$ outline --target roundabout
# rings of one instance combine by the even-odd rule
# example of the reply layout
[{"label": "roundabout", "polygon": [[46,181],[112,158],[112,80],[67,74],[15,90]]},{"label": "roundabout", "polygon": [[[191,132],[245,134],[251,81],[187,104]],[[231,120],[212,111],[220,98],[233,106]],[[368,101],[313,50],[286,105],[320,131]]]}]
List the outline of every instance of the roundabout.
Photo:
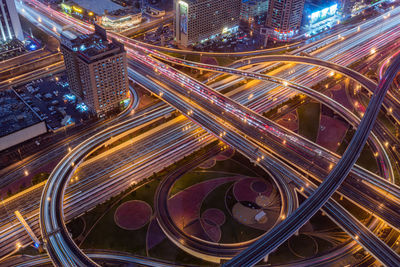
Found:
[{"label": "roundabout", "polygon": [[[224,173],[220,171],[209,171],[204,168],[214,168],[215,164],[204,164],[200,156],[176,172],[169,175],[160,183],[155,196],[155,213],[158,224],[168,239],[180,248],[193,256],[217,263],[224,259],[230,258],[233,254],[244,249],[264,234],[282,219],[282,212],[286,217],[289,211],[281,208],[297,205],[295,203],[291,205],[287,203],[291,199],[280,193],[279,185],[274,182],[277,178],[271,178],[272,173],[266,173],[263,178],[259,177],[250,177],[237,173]],[[174,187],[175,183],[179,182],[180,178],[196,168],[207,176],[216,178],[209,178],[184,188],[180,187],[178,193]],[[227,160],[228,156],[224,152],[213,151],[204,162]],[[257,221],[253,218],[260,212],[267,214],[263,220]],[[263,207],[256,205],[257,201],[261,203]],[[282,202],[287,204],[281,206]],[[243,219],[248,218],[248,222]]]}]

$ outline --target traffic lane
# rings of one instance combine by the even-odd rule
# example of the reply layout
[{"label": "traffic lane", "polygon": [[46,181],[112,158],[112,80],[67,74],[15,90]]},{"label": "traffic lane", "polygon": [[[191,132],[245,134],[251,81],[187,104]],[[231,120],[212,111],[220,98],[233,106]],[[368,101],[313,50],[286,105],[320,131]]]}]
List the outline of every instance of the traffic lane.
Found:
[{"label": "traffic lane", "polygon": [[[275,146],[275,149],[270,151],[278,151],[281,158],[286,160],[290,157],[291,162],[295,162],[300,165],[303,164],[303,169],[306,170],[311,171],[319,177],[324,177],[328,174],[325,170],[329,169],[330,164],[323,161],[319,161],[319,157],[307,158],[300,154],[293,154],[293,150],[288,150],[286,146],[281,141],[272,139],[270,138],[268,143],[266,143],[268,147]],[[396,226],[397,229],[400,229],[400,214],[394,214],[395,216],[388,217],[387,218],[388,214],[380,211],[379,210],[377,216],[389,221]],[[243,122],[235,123],[236,117],[230,116],[231,120],[230,122],[234,124],[243,131],[247,131],[247,126]],[[360,204],[365,205],[365,207],[370,207],[370,199],[372,198],[362,197],[357,199],[357,203]],[[202,101],[209,109],[214,111],[215,114],[221,114],[222,111],[215,105],[209,105],[208,101]],[[381,202],[381,193],[376,191],[374,193],[375,198],[374,205],[379,205]],[[347,197],[351,198],[356,195],[350,194],[352,191],[351,186],[347,191],[343,192]],[[176,91],[181,89],[168,80],[164,80],[164,83],[168,84],[171,87],[175,87]],[[400,206],[400,203],[393,202],[391,198],[386,200],[392,202],[389,206]],[[252,131],[247,134],[255,138],[259,138],[259,136],[255,135]],[[223,117],[226,119],[230,117],[225,113]],[[158,73],[154,73],[154,78],[158,78]],[[345,180],[343,187],[348,186]],[[360,191],[363,196],[365,191]],[[185,93],[185,90],[181,90],[182,93]],[[317,163],[313,160],[318,160],[318,165]],[[300,162],[300,158],[304,160]],[[306,162],[312,160],[308,163]]]}]

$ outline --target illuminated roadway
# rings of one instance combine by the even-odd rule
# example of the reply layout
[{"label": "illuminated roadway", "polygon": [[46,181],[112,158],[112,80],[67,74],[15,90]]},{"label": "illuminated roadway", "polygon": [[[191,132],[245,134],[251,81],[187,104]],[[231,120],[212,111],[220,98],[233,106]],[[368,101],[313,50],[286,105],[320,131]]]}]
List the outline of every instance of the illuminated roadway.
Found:
[{"label": "illuminated roadway", "polygon": [[[293,213],[282,223],[270,231],[265,238],[258,240],[249,248],[242,252],[228,263],[227,266],[247,266],[254,265],[271,252],[284,241],[291,236],[314,215],[336,190],[346,177],[359,155],[363,147],[372,128],[387,90],[391,84],[399,69],[400,61],[400,57],[396,57],[393,61],[376,89],[359,126],[347,149],[338,163],[332,170],[329,175],[313,194]],[[400,261],[391,261],[387,266],[398,266]]]},{"label": "illuminated roadway", "polygon": [[[163,261],[158,259],[155,259],[133,255],[126,253],[114,251],[104,250],[85,250],[85,252],[89,257],[99,261],[101,261],[111,265],[117,264],[119,265],[123,265],[127,264],[135,266],[137,265],[141,266],[164,267],[168,267],[191,266],[189,265],[185,265],[173,264],[167,261]],[[33,256],[28,259],[24,259],[19,261],[13,262],[12,263],[20,267],[44,266],[52,263],[50,258],[46,255],[41,255],[37,256]]]},{"label": "illuminated roadway", "polygon": [[[257,146],[253,146],[253,147],[249,149],[245,147],[243,148],[247,150],[241,151],[248,155],[250,153],[254,156],[254,149],[258,147]],[[204,120],[208,122],[206,123],[211,123],[212,127],[216,127],[214,126],[217,125],[218,122],[216,121],[215,120],[213,124],[213,119],[211,118],[207,118]],[[181,104],[180,105],[184,106],[181,108],[185,109],[186,107],[186,102],[182,101],[179,97],[178,100]],[[214,131],[218,133],[219,132],[224,128],[215,128]],[[163,95],[163,98],[167,97],[168,91],[165,91],[165,95]],[[230,134],[235,135],[235,133],[233,132],[227,135],[229,138]],[[67,233],[65,237],[64,235],[64,238],[70,238]],[[167,101],[169,102],[173,101],[171,99]],[[239,151],[240,149],[240,143],[242,142],[239,142]],[[146,78],[144,82],[148,82]],[[198,114],[196,110],[194,114]],[[200,117],[199,120],[202,120],[202,117]],[[226,140],[227,137],[225,136],[224,140]],[[55,214],[57,215],[55,216],[61,216],[59,215]],[[252,160],[256,160],[255,158]],[[205,123],[207,122],[202,121]],[[241,139],[244,140],[245,142],[245,139]]]},{"label": "illuminated roadway", "polygon": [[[133,113],[133,110],[138,106],[138,96],[134,89],[130,87],[130,96],[131,100],[129,106],[115,118],[100,121],[91,125],[85,125],[80,127],[80,131],[77,133],[69,134],[69,136],[62,136],[62,140],[58,139],[48,147],[40,150],[39,152],[24,158],[20,161],[5,168],[0,171],[2,178],[0,182],[0,186],[5,186],[13,182],[23,176],[25,170],[29,171],[33,169],[46,164],[50,159],[59,157],[61,155],[65,154],[68,150],[70,148],[84,140],[89,136],[93,135],[97,131],[99,131],[112,124],[121,121],[129,119]],[[39,72],[47,73],[53,70],[42,70]],[[21,83],[21,79],[17,79],[16,82]],[[36,75],[36,71],[34,71],[34,75]],[[23,81],[26,78],[22,78]]]},{"label": "illuminated roadway", "polygon": [[[75,174],[81,178],[77,181],[73,178],[67,190],[64,202],[65,215],[67,220],[77,216],[92,208],[106,199],[124,190],[131,185],[132,179],[128,178],[135,172],[139,172],[134,177],[139,180],[149,176],[155,171],[161,170],[164,166],[168,166],[184,155],[190,154],[195,148],[207,141],[210,137],[202,137],[203,142],[194,137],[205,135],[199,129],[195,132],[192,126],[190,131],[181,132],[182,127],[186,127],[188,122],[182,123],[182,119],[175,119],[170,122],[165,123],[151,131],[146,132],[147,139],[141,138],[139,143],[132,139],[136,143],[129,144],[130,149],[125,149],[117,154],[124,157],[113,157],[107,153],[104,160],[98,163],[85,162],[84,169]],[[38,205],[40,198],[40,192],[43,187],[43,182],[37,190],[30,190],[17,199],[11,198],[6,200],[1,204],[9,210],[20,210],[33,225],[33,228],[38,229]],[[26,245],[25,238],[26,234],[20,225],[12,222],[5,211],[0,218],[1,223],[0,236],[1,251],[6,252],[10,246],[14,250],[16,241]],[[158,112],[152,107],[152,112],[144,113],[145,118],[136,117],[132,120],[139,119],[141,127],[171,112],[171,108],[162,107]],[[125,135],[136,128],[131,128]],[[116,172],[115,168],[121,169]]]},{"label": "illuminated roadway", "polygon": [[[354,126],[358,125],[360,120],[357,116],[342,105],[332,99],[321,93],[312,89],[281,78],[247,71],[239,70],[231,68],[204,64],[173,58],[166,55],[156,54],[153,57],[165,59],[169,62],[193,68],[232,74],[251,78],[269,81],[295,90],[303,93],[319,101],[341,115]],[[328,69],[330,65],[334,69],[359,82],[371,88],[376,86],[374,82],[355,71],[339,65],[312,58],[293,56],[280,55],[276,56],[266,56],[257,58],[257,62],[272,61],[286,61],[298,63],[303,63],[307,62],[317,65],[321,64]],[[398,187],[363,169],[355,165],[359,177],[363,178],[382,189],[396,196],[400,200],[400,191]],[[391,164],[387,154],[381,143],[377,140],[376,136],[372,133],[374,139],[380,152],[384,155],[385,164],[382,165],[385,174],[393,181],[394,177]],[[337,158],[338,156],[324,148],[319,146],[315,147],[316,146],[302,136],[294,135],[315,148],[323,150]],[[251,58],[244,62],[252,64]],[[274,126],[279,127],[279,125]]]},{"label": "illuminated roadway", "polygon": [[[74,167],[79,165],[79,158],[86,156],[89,151],[100,142],[104,141],[117,134],[122,133],[136,125],[142,125],[149,115],[147,115],[128,123],[124,122],[119,125],[112,126],[103,132],[94,136],[72,150],[70,154],[59,163],[49,180],[43,192],[43,200],[41,204],[40,217],[46,217],[42,221],[47,224],[41,227],[43,238],[47,240],[50,248],[51,242],[59,242],[61,251],[56,251],[56,256],[62,258],[62,253],[66,253],[67,258],[74,255],[73,253],[79,254],[78,249],[70,244],[68,231],[66,231],[64,223],[60,223],[60,218],[57,219],[47,220],[46,214],[52,216],[52,214],[42,213],[49,208],[56,213],[63,212],[63,190],[66,183],[70,179],[68,173],[73,171]],[[145,165],[134,171],[136,179],[143,176],[145,177],[151,174],[156,169],[148,167],[157,162],[160,168],[166,163],[166,167],[174,161],[170,154],[177,155],[175,149],[169,149],[168,154],[160,145],[159,152],[156,153],[149,151],[152,161],[144,160]],[[56,265],[65,264],[72,264],[73,261],[77,260],[76,263],[80,262],[85,265],[92,262],[84,259],[76,260],[83,255],[78,255],[75,259],[63,260],[57,261]],[[108,194],[110,190],[110,182],[101,188],[95,190],[103,196],[102,190],[107,189]],[[160,153],[169,160],[165,163],[153,157]],[[192,140],[192,145],[180,147],[181,152],[190,153],[183,147],[188,146],[189,149],[193,144],[197,145],[197,140]],[[120,182],[115,177],[110,180],[113,184],[120,186]],[[74,202],[80,203],[79,191],[75,191],[77,195],[74,198]],[[65,234],[68,240],[65,242],[61,239]],[[48,254],[53,257],[54,255],[50,249]],[[137,160],[135,165],[139,164],[143,160]],[[173,148],[178,146],[175,140]],[[187,143],[184,137],[181,142]],[[152,140],[155,142],[156,140],[153,136]],[[54,186],[60,189],[55,190]],[[157,137],[162,139],[162,135]],[[146,150],[141,149],[142,153]],[[159,145],[156,141],[155,145]],[[118,187],[115,189],[118,191]]]},{"label": "illuminated roadway", "polygon": [[[170,57],[170,56],[162,54],[154,54],[151,56],[162,59],[168,62],[192,68],[218,72],[226,74],[230,74],[248,78],[268,81],[295,90],[311,97],[329,107],[334,111],[341,115],[345,119],[353,126],[355,127],[359,124],[360,120],[355,114],[339,103],[324,94],[312,89],[282,78],[267,75],[253,72],[226,67],[198,63],[190,61]],[[385,175],[389,180],[394,181],[394,175],[390,160],[381,142],[379,142],[375,134],[372,131],[373,144],[382,155],[383,153],[384,164],[380,165],[383,169]],[[356,80],[361,76],[358,72],[348,69],[346,76],[347,75],[355,80]],[[274,61],[272,62],[279,61],[277,57],[284,61],[288,56],[273,56],[266,59],[265,62]],[[308,58],[300,57],[294,57],[293,61],[297,63]],[[324,150],[328,153],[334,154],[326,149],[318,146],[319,149]],[[392,188],[392,184],[388,184],[385,189]],[[338,68],[347,69],[347,68],[333,64]],[[305,138],[298,135],[296,137],[300,138],[307,142]],[[362,176],[369,176],[371,175],[364,172]],[[252,64],[251,59],[245,61]],[[376,180],[373,178],[369,178],[369,180]],[[316,61],[314,64],[319,65]]]},{"label": "illuminated roadway", "polygon": [[[151,55],[175,64],[198,69],[232,74],[246,77],[274,82],[284,85],[284,82],[290,83],[289,81],[278,77],[273,77],[256,73],[235,69],[238,67],[245,65],[249,65],[270,62],[300,63],[320,67],[343,74],[363,86],[372,94],[377,85],[375,82],[358,72],[347,67],[314,57],[299,56],[293,55],[270,55],[247,58],[238,61],[234,63],[235,68],[218,66],[194,62],[173,57],[160,53],[155,52]],[[400,105],[400,102],[392,93],[388,92],[383,104],[387,110],[396,105]],[[392,113],[397,122],[400,122],[400,112],[398,113],[393,110]]]},{"label": "illuminated roadway", "polygon": [[[376,188],[367,183],[360,183],[360,179],[364,179],[362,174],[368,174],[368,172],[358,170],[354,176],[350,176],[339,190],[342,193],[358,205],[362,207],[366,207],[394,227],[399,228],[400,215],[397,211],[399,210],[399,203],[398,199],[399,193],[398,187],[384,181],[378,176],[371,174],[367,175],[370,177],[369,183],[383,189],[382,191],[376,190]],[[266,141],[259,141],[264,145],[274,148],[276,153],[281,156],[283,160],[303,166],[304,170],[309,173],[315,172],[319,178],[323,178],[328,174],[326,170],[329,166],[329,162],[324,164],[320,162],[322,167],[318,169],[314,158],[317,156],[319,161],[331,157],[328,155],[324,155],[321,150],[312,150],[312,153],[307,149],[312,143],[306,140],[298,141],[303,139],[296,135],[294,137],[283,128],[254,113],[252,116],[263,122],[265,125],[269,125],[272,135],[266,136]],[[141,69],[143,65],[150,64],[142,60],[142,64],[137,64],[133,65],[134,70]],[[312,164],[301,165],[312,159]],[[227,121],[229,113],[225,113],[224,118]],[[388,197],[387,194],[389,192],[393,193],[393,197]],[[235,126],[239,128],[244,126],[236,123]],[[247,135],[252,136],[254,132],[248,132]],[[382,200],[385,200],[385,205],[381,206]],[[333,162],[338,159],[333,158],[329,159]],[[194,95],[191,99],[199,100]],[[134,74],[132,77],[136,80],[138,79]],[[152,78],[156,79],[160,77],[156,75]],[[163,83],[168,83],[167,80],[163,80]],[[179,79],[175,77],[174,79],[179,82]],[[298,146],[297,151],[293,146]],[[276,141],[277,135],[280,141]],[[250,118],[247,123],[251,124]],[[301,163],[300,159],[306,160]],[[377,205],[381,208],[376,210]],[[169,86],[174,86],[170,82]],[[304,156],[305,152],[309,153]],[[250,110],[247,114],[251,114]],[[176,90],[180,89],[177,86]],[[282,144],[282,139],[285,140]]]},{"label": "illuminated roadway", "polygon": [[[126,127],[120,128],[116,125],[106,132],[89,139],[75,148],[70,155],[62,160],[52,173],[46,186],[43,192],[40,212],[42,235],[43,239],[46,240],[46,244],[49,254],[56,264],[76,264],[79,266],[92,265],[96,264],[84,256],[72,241],[69,236],[62,219],[63,191],[73,169],[93,147],[95,145],[102,142],[108,138],[108,132],[113,131],[124,132]],[[282,181],[278,181],[284,188],[288,188],[287,184]],[[291,196],[286,191],[284,195]],[[183,101],[181,105],[186,105]],[[221,128],[217,130],[220,132]]]},{"label": "illuminated roadway", "polygon": [[[385,261],[393,260],[393,261],[398,263],[398,255],[394,253],[393,253],[389,248],[388,253],[392,253],[391,256],[392,257],[388,257],[389,254],[385,254],[386,257],[382,259],[385,263]],[[227,136],[223,137],[223,140],[229,143],[233,146],[237,148],[240,147],[241,142],[237,142],[233,143],[233,144],[228,141],[227,140]],[[167,100],[166,101],[169,103],[172,101],[166,93],[170,91],[163,91],[162,98]],[[210,127],[210,125],[214,125],[216,122],[213,123],[209,117],[207,124],[205,121],[206,124],[204,124],[200,122],[199,123],[203,125],[209,125],[205,128]],[[183,112],[187,112],[188,108],[190,112],[190,106],[189,108],[185,107],[181,107],[183,108],[179,109]],[[289,215],[289,218],[285,220],[281,225],[286,225],[286,221],[287,223],[289,219],[291,217],[293,216]],[[349,172],[352,164],[347,164],[347,168]],[[331,188],[332,192],[334,192],[338,186],[336,183],[334,189]],[[244,154],[248,156],[249,154],[245,152],[239,148],[240,151]],[[246,263],[242,261],[240,266],[246,266]],[[196,109],[193,114],[197,115],[198,111]],[[323,203],[318,207],[313,209],[318,210]],[[144,85],[148,88],[149,88],[149,85],[148,84]],[[251,248],[254,250],[255,249],[252,244]],[[271,234],[267,233],[266,237],[267,237]],[[145,83],[146,81],[139,80],[141,81],[139,82],[143,82]],[[291,236],[296,230],[292,233],[290,233],[290,237]],[[141,68],[138,66],[134,66],[136,67],[139,69]],[[195,120],[199,121],[199,119],[197,117]],[[176,98],[180,99],[183,97],[178,97]],[[194,115],[190,115],[192,119]],[[358,150],[362,150],[358,147],[357,148]],[[326,184],[326,182],[325,181],[322,185]],[[301,209],[299,209],[294,212],[297,212]],[[260,240],[264,240],[265,238],[260,239]],[[271,168],[273,168],[273,166],[268,167]],[[343,179],[345,178],[341,177],[339,178]],[[259,243],[259,241],[256,241],[256,243]],[[364,134],[367,136],[368,136],[368,134]],[[347,155],[344,155],[344,159],[345,157]],[[340,163],[337,165],[340,166]],[[310,199],[313,199],[311,196]],[[358,151],[356,154],[358,155]],[[253,262],[252,262],[253,264],[255,263]],[[189,102],[191,101],[186,101]],[[363,125],[362,123],[361,126]],[[326,197],[325,195],[324,198]],[[273,231],[275,230],[270,230]]]},{"label": "illuminated roadway", "polygon": [[[354,126],[359,124],[360,119],[357,117],[343,106],[333,100],[322,94],[314,90],[286,81],[282,81],[282,79],[275,79],[274,77],[270,77],[265,75],[257,74],[229,69],[229,68],[211,66],[218,69],[218,71],[222,71],[227,72],[238,75],[244,75],[259,79],[277,80],[281,83],[288,83],[288,86],[293,85],[290,88],[300,91],[307,94],[316,99],[324,103],[325,105],[332,106],[333,109],[339,113],[341,113],[346,118],[350,117],[350,121]],[[359,177],[365,177],[370,175],[370,173],[367,173],[361,169],[358,168]],[[370,178],[368,179],[376,184],[382,182],[382,179],[378,177]],[[391,184],[384,184],[389,189],[395,187]],[[200,67],[205,65],[203,64],[199,64]],[[381,148],[384,152],[385,151],[382,146]],[[389,169],[392,167],[389,163]],[[347,221],[345,217],[343,221]],[[344,225],[339,223],[342,227]],[[190,62],[191,65],[194,62]],[[161,206],[162,201],[160,201]],[[376,179],[374,182],[374,178]],[[164,219],[167,220],[168,218]]]}]

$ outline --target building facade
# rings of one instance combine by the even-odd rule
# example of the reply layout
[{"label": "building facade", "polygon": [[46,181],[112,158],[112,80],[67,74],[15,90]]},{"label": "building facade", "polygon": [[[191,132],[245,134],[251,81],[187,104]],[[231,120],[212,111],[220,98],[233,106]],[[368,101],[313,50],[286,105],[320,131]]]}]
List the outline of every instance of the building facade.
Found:
[{"label": "building facade", "polygon": [[342,12],[347,15],[351,15],[352,10],[355,5],[357,2],[357,0],[340,0],[339,3],[340,3],[340,7]]},{"label": "building facade", "polygon": [[242,2],[240,15],[240,19],[245,22],[249,24],[256,22],[257,17],[265,17],[268,11],[268,0],[243,0]]},{"label": "building facade", "polygon": [[275,38],[282,40],[287,40],[294,36],[297,32],[301,25],[302,18],[302,14],[304,6],[305,0],[270,0],[269,3],[268,13],[266,21],[266,27],[271,30],[271,35]]},{"label": "building facade", "polygon": [[111,14],[107,14],[98,18],[98,20],[101,24],[104,27],[110,30],[119,31],[121,31],[132,27],[141,23],[142,19],[142,13],[131,14],[115,15],[112,12]]},{"label": "building facade", "polygon": [[69,31],[61,32],[61,50],[63,54],[69,83],[72,91],[83,99],[87,105],[99,115],[104,114],[119,107],[120,103],[128,97],[128,84],[127,69],[126,52],[122,44],[115,40],[108,41],[105,30],[95,24],[95,33],[88,35],[81,35],[77,36]]},{"label": "building facade", "polygon": [[112,1],[108,0],[103,0],[96,2],[96,5],[93,5],[93,1],[89,0],[74,0],[60,3],[60,7],[64,13],[77,17],[81,19],[86,20],[97,23],[108,30],[119,32],[126,29],[136,26],[141,23],[142,19],[142,13],[139,9],[132,7],[124,7],[119,5]]},{"label": "building facade", "polygon": [[0,0],[0,43],[9,41],[15,38],[23,42],[24,38],[20,21],[18,15],[15,4],[14,0]]},{"label": "building facade", "polygon": [[175,19],[174,20],[174,38],[177,44],[186,47],[200,42],[204,40],[211,39],[218,35],[227,33],[238,30],[240,14],[241,0],[174,0]]},{"label": "building facade", "polygon": [[305,32],[305,36],[312,36],[321,32],[329,29],[335,26],[341,18],[340,14],[338,14],[338,5],[335,0],[306,0],[305,6],[303,12],[303,17],[302,21],[303,31]]}]

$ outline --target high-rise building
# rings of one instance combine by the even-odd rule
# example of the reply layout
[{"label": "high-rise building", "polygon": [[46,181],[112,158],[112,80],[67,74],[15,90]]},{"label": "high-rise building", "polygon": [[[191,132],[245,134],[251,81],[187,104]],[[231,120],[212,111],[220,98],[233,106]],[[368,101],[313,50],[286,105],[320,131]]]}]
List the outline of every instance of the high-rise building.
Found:
[{"label": "high-rise building", "polygon": [[[243,0],[242,3],[241,8],[240,19],[245,22],[249,24],[256,23],[258,23],[257,18],[265,18],[266,15],[268,11],[268,0]],[[262,22],[264,21],[263,19]]]},{"label": "high-rise building", "polygon": [[95,24],[95,33],[86,35],[77,35],[68,30],[61,33],[61,50],[63,54],[69,83],[71,90],[82,98],[88,106],[92,108],[98,115],[103,114],[118,107],[121,101],[127,98],[128,90],[128,83],[126,53],[123,44],[114,39],[108,42],[107,38],[106,31],[99,26]]},{"label": "high-rise building", "polygon": [[205,40],[212,39],[218,35],[236,31],[238,30],[241,4],[241,0],[174,0],[175,17],[174,22],[174,37],[177,44],[186,47],[200,42]]},{"label": "high-rise building", "polygon": [[266,21],[266,27],[269,28],[273,36],[278,39],[282,40],[286,40],[296,34],[301,25],[302,18],[302,14],[304,6],[305,0],[270,0],[269,4],[268,13]]},{"label": "high-rise building", "polygon": [[20,22],[16,8],[14,0],[0,0],[0,42],[6,42],[15,38],[19,39],[21,42],[24,38]]},{"label": "high-rise building", "polygon": [[347,15],[350,15],[353,8],[357,2],[357,0],[340,0],[339,3],[340,3],[340,7],[343,13]]}]

